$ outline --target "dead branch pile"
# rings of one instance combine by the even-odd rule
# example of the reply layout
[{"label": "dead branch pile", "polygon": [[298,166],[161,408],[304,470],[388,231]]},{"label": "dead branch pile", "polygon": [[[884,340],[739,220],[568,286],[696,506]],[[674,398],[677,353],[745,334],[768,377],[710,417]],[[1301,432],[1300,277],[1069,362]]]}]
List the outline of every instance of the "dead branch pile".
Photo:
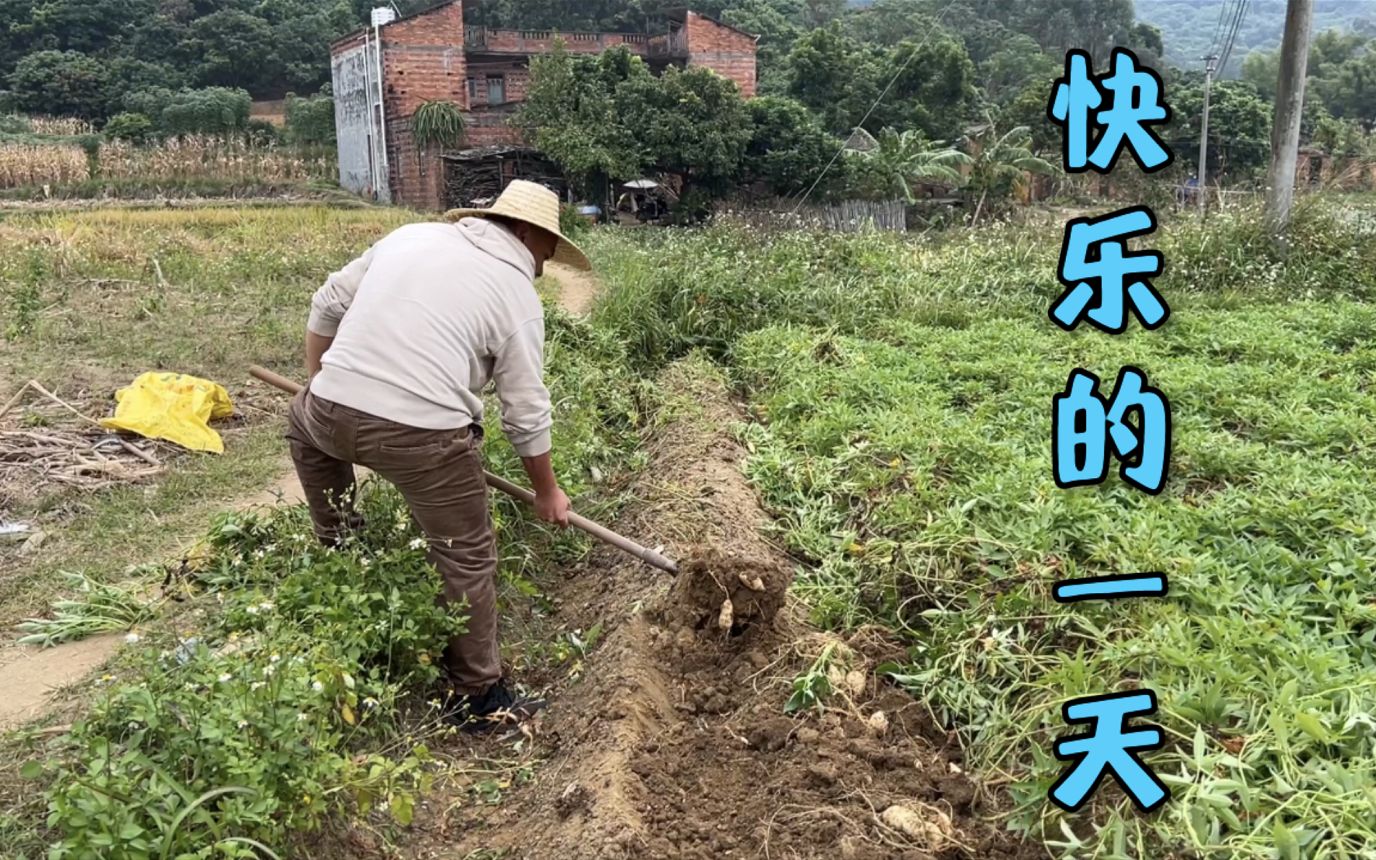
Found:
[{"label": "dead branch pile", "polygon": [[106,432],[44,428],[0,430],[0,484],[6,495],[33,498],[45,487],[53,484],[95,489],[115,484],[139,481],[160,473],[163,466],[147,448]]},{"label": "dead branch pile", "polygon": [[36,392],[48,401],[79,418],[86,427],[79,429],[45,427],[25,428],[0,428],[0,496],[12,500],[37,497],[44,487],[51,485],[75,486],[92,490],[115,484],[139,481],[162,472],[163,463],[155,454],[156,444],[149,440],[131,441],[100,426],[99,422],[56,395],[35,380],[30,380],[0,408],[1,419],[30,391]]}]

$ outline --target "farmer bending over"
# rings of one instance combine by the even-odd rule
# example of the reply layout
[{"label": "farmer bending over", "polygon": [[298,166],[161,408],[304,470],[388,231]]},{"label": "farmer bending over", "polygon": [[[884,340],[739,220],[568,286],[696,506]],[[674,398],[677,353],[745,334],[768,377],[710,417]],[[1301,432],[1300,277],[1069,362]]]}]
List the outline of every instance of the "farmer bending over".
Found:
[{"label": "farmer bending over", "polygon": [[535,509],[540,519],[566,527],[571,506],[550,465],[551,401],[543,380],[543,310],[532,282],[550,258],[586,270],[588,258],[558,231],[558,196],[537,184],[512,181],[489,210],[452,210],[447,217],[457,223],[419,223],[398,228],[326,281],[314,296],[305,339],[309,386],[291,404],[288,439],[318,539],[335,545],[356,522],[354,463],[372,470],[398,487],[429,544],[429,557],[442,577],[445,602],[467,601],[468,632],[449,641],[443,660],[452,695],[448,718],[471,729],[530,716],[545,703],[515,695],[503,681],[495,612],[496,545],[489,514],[481,454],[483,407],[480,390],[495,381],[504,432],[522,459],[536,496]]}]

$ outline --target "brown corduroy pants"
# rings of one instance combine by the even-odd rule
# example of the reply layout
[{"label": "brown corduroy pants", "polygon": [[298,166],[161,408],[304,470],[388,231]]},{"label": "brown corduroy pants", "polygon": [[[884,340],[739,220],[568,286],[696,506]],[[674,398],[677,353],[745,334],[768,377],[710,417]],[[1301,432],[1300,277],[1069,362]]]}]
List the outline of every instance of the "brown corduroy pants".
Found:
[{"label": "brown corduroy pants", "polygon": [[316,397],[305,391],[293,398],[287,436],[318,539],[329,545],[341,539],[354,515],[355,464],[366,467],[395,485],[404,497],[420,530],[428,540],[430,559],[442,577],[443,602],[467,602],[467,632],[449,641],[444,664],[456,693],[481,693],[502,677],[495,604],[496,546],[490,518],[481,454],[481,435],[464,428],[457,430],[428,430],[400,424]]}]

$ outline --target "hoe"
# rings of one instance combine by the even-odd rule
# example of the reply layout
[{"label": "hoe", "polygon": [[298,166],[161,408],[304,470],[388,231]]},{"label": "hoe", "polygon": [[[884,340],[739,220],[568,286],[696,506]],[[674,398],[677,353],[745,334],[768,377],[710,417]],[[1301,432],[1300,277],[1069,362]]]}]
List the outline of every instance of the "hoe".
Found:
[{"label": "hoe", "polygon": [[[570,513],[569,523],[599,540],[638,558],[652,566],[673,574],[679,573],[677,563],[652,549],[647,548],[576,513]],[[510,496],[528,504],[534,504],[534,493],[485,470],[484,475],[488,485]],[[296,394],[304,386],[255,364],[249,369],[252,376],[289,394]]]}]

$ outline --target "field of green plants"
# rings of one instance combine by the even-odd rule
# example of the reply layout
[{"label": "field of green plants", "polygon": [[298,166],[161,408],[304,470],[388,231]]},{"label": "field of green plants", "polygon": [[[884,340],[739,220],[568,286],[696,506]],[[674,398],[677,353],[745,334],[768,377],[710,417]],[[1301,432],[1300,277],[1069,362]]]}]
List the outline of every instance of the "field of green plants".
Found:
[{"label": "field of green plants", "polygon": [[[923,246],[882,238],[783,236],[764,241],[725,229],[603,248],[616,287],[598,321],[621,329],[648,363],[703,346],[725,362],[754,414],[741,431],[752,452],[747,469],[793,554],[806,561],[795,587],[823,624],[845,627],[873,621],[903,633],[909,659],[886,669],[894,680],[934,706],[970,742],[971,764],[1014,799],[1013,822],[1075,856],[1146,857],[1171,849],[1218,857],[1364,857],[1376,838],[1370,811],[1376,803],[1376,604],[1372,600],[1376,510],[1367,491],[1376,475],[1372,446],[1376,248],[1319,207],[1306,212],[1288,260],[1277,259],[1249,214],[1167,225],[1158,241],[1168,263],[1158,286],[1174,307],[1172,320],[1158,332],[1064,334],[1048,320],[1059,241],[1053,230],[990,229]],[[1167,490],[1153,499],[1113,477],[1101,487],[1057,490],[1050,469],[1050,404],[1075,366],[1109,378],[1130,362],[1170,396],[1174,417],[1173,456]],[[1061,818],[1044,799],[1061,766],[1049,753],[1066,699],[1142,687],[1157,691],[1168,745],[1151,760],[1176,799],[1154,817],[1138,816],[1115,791],[1100,793],[1092,816]],[[1164,570],[1172,585],[1169,599],[1063,606],[1050,600],[1051,584],[1063,577]]]},{"label": "field of green plants", "polygon": [[[967,743],[966,767],[1006,800],[1011,824],[1070,857],[1369,857],[1376,790],[1376,624],[1372,438],[1376,255],[1367,218],[1344,201],[1307,201],[1287,258],[1277,257],[1250,212],[1167,222],[1153,241],[1168,261],[1158,285],[1174,315],[1157,333],[1063,333],[1049,321],[1059,231],[1000,225],[924,238],[750,232],[727,224],[697,230],[595,231],[585,237],[607,289],[587,321],[550,309],[547,363],[556,405],[555,465],[581,513],[605,517],[619,500],[604,477],[636,469],[643,430],[654,422],[656,371],[693,352],[719,362],[746,406],[747,473],[799,567],[795,589],[824,627],[882,624],[903,639],[907,657],[880,670],[933,708]],[[186,602],[161,607],[91,691],[89,711],[64,734],[23,733],[5,742],[12,766],[0,767],[0,852],[23,857],[52,841],[58,858],[251,857],[261,844],[283,855],[332,818],[379,806],[403,823],[442,770],[431,763],[439,731],[427,708],[432,656],[458,619],[432,610],[433,585],[394,497],[381,489],[369,496],[369,531],[348,551],[323,553],[310,543],[302,510],[216,517],[203,550],[182,573]],[[123,377],[147,361],[230,381],[251,360],[290,369],[298,359],[300,319],[321,273],[407,216],[386,210],[341,212],[317,208],[25,216],[0,221],[0,233],[23,252],[0,267],[6,360],[15,377],[90,379],[92,361]],[[1149,498],[1112,478],[1102,487],[1060,491],[1050,479],[1050,404],[1074,366],[1108,377],[1128,362],[1142,368],[1174,405],[1173,459],[1165,493]],[[1090,814],[1062,817],[1044,799],[1061,766],[1049,754],[1067,698],[1139,687],[1157,691],[1168,745],[1149,759],[1176,797],[1163,811],[1142,818],[1113,790],[1101,791]],[[153,494],[116,492],[74,506],[61,499],[25,514],[68,518],[76,534],[103,534],[148,516],[204,531],[215,498],[205,485],[253,480],[281,461],[274,416],[263,412],[232,438],[224,468],[192,461]],[[140,614],[140,583],[162,578],[159,566],[125,571],[127,561],[160,562],[167,546],[106,535],[96,549],[58,538],[50,558],[23,568],[0,556],[12,593],[0,608],[8,619],[64,588],[59,569],[88,575],[103,602]],[[499,501],[496,510],[508,604],[539,600],[546,574],[587,546],[532,525],[514,503]],[[1057,578],[1151,570],[1169,574],[1170,598],[1061,606],[1048,596]],[[488,468],[517,477],[513,452],[494,439]]]}]

